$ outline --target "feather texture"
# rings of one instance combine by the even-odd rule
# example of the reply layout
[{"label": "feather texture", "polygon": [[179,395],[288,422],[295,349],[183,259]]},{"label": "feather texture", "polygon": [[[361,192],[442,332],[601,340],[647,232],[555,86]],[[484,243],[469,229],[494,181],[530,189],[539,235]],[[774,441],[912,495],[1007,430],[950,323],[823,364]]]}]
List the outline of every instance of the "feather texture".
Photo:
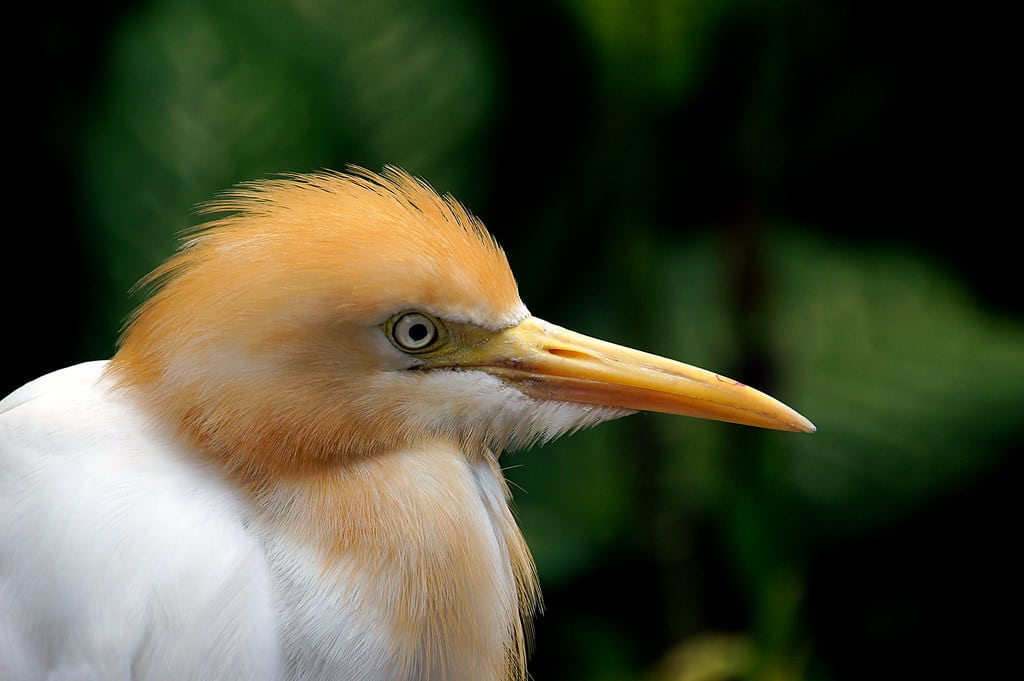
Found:
[{"label": "feather texture", "polygon": [[456,202],[396,169],[379,176],[360,170],[293,177],[243,186],[206,207],[207,212],[227,213],[191,233],[180,252],[143,282],[156,290],[131,318],[113,361],[72,367],[28,385],[3,402],[0,480],[3,526],[0,543],[0,678],[34,679],[66,674],[68,678],[446,680],[523,679],[530,617],[540,601],[533,562],[508,507],[508,491],[492,450],[548,438],[612,414],[579,405],[543,405],[480,371],[415,372],[419,360],[395,349],[380,329],[390,316],[412,308],[482,331],[506,328],[527,316],[503,253],[481,224]]}]

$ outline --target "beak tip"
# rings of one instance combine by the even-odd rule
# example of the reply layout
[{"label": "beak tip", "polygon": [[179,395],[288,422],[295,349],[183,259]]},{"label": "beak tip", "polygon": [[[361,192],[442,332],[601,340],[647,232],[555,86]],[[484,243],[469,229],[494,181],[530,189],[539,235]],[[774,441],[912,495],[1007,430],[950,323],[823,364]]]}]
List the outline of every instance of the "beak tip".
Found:
[{"label": "beak tip", "polygon": [[817,430],[816,426],[809,420],[799,414],[799,420],[794,424],[797,431],[807,433],[815,433]]}]

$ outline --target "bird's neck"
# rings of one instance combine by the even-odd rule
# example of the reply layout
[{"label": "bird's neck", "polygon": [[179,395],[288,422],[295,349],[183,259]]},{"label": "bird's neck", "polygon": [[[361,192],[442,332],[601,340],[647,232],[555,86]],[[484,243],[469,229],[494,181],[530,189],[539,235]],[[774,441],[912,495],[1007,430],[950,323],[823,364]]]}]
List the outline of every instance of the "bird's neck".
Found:
[{"label": "bird's neck", "polygon": [[[470,458],[449,443],[433,444],[363,460],[327,472],[265,484],[255,491],[256,525],[262,529],[283,604],[294,603],[284,635],[291,663],[302,667],[325,664],[341,674],[363,663],[386,671],[382,679],[508,680],[525,678],[525,634],[539,597],[533,563],[507,504],[507,488],[495,458],[486,450]],[[354,650],[367,659],[352,659]]]}]

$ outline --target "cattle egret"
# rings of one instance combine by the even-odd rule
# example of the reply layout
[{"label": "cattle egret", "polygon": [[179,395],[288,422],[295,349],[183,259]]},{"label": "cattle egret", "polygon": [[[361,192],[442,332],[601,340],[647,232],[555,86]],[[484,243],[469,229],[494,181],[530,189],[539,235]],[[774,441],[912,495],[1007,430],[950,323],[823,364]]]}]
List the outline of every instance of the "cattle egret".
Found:
[{"label": "cattle egret", "polygon": [[540,598],[534,564],[511,511],[498,454],[644,409],[785,430],[813,432],[812,423],[771,397],[712,372],[584,336],[529,316],[500,246],[460,204],[397,168],[379,174],[359,169],[288,177],[240,186],[205,208],[212,220],[188,236],[180,251],[144,280],[155,291],[130,318],[113,359],[76,365],[33,380],[0,402],[0,679],[26,681],[38,679],[468,681],[525,679],[526,640]]}]

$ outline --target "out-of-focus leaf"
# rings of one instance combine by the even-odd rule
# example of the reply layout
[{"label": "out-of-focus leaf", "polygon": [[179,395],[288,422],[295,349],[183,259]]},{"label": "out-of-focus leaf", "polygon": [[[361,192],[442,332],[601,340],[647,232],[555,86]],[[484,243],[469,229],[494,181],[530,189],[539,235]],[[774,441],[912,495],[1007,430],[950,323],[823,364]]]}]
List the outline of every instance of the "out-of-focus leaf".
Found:
[{"label": "out-of-focus leaf", "polygon": [[1024,327],[982,310],[948,274],[906,253],[876,249],[857,253],[794,234],[785,234],[770,258],[779,284],[776,344],[783,359],[787,395],[819,426],[817,435],[779,443],[777,475],[810,505],[847,523],[866,525],[891,520],[892,515],[921,504],[994,466],[1010,438],[1020,436],[1024,409]]},{"label": "out-of-focus leaf", "polygon": [[628,0],[565,0],[566,6],[579,23],[592,45],[598,65],[609,89],[659,101],[673,102],[685,96],[702,75],[707,50],[717,23],[740,3],[735,0],[725,2],[718,0],[668,0],[653,2],[632,2]]},{"label": "out-of-focus leaf", "polygon": [[[894,513],[911,509],[994,464],[1001,445],[1021,432],[1019,415],[1024,412],[1024,327],[985,313],[945,274],[912,254],[880,249],[853,251],[817,241],[804,234],[784,230],[772,232],[765,255],[769,270],[772,338],[764,340],[779,360],[780,383],[771,391],[817,424],[816,435],[756,434],[747,440],[764,449],[763,474],[779,493],[821,512],[801,517],[807,525],[836,530],[886,521]],[[700,241],[666,257],[666,273],[673,279],[660,288],[667,301],[665,327],[674,335],[686,361],[715,368],[733,366],[735,349],[725,326],[714,282],[725,281],[722,261],[712,243]],[[685,452],[669,464],[679,487],[716,504],[732,481],[721,464],[721,442],[712,442],[719,432],[682,419],[658,419],[668,450]]]},{"label": "out-of-focus leaf", "polygon": [[446,0],[429,3],[312,1],[301,3],[185,2],[157,0],[128,15],[112,38],[107,75],[91,119],[81,171],[88,219],[97,231],[96,256],[101,263],[93,338],[110,338],[132,305],[126,289],[173,250],[175,233],[196,221],[187,214],[195,204],[236,183],[284,172],[306,171],[355,163],[376,169],[389,162],[426,177],[442,189],[473,194],[478,175],[470,161],[493,99],[490,55],[481,30],[465,12],[451,11]]},{"label": "out-of-focus leaf", "polygon": [[705,633],[693,637],[682,643],[665,657],[654,676],[654,681],[726,681],[748,678],[755,668],[757,656],[757,647],[749,637],[743,635],[715,633]]}]

